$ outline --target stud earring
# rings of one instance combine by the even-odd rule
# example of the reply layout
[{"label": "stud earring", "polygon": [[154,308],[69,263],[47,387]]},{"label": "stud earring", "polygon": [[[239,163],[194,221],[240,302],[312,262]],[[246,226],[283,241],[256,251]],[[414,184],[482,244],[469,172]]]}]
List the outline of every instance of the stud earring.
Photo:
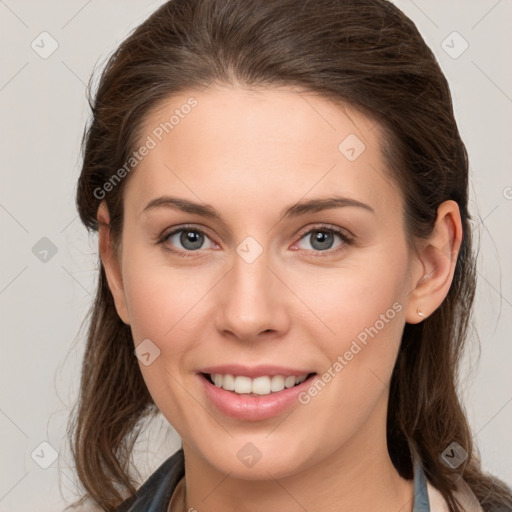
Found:
[{"label": "stud earring", "polygon": [[422,310],[417,309],[417,312],[418,316],[419,316],[423,318],[426,316],[420,311]]}]

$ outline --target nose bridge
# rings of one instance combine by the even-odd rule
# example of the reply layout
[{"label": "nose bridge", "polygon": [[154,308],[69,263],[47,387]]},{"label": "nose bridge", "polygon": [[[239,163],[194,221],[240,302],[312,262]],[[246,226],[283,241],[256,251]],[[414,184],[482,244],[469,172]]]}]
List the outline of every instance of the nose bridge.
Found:
[{"label": "nose bridge", "polygon": [[217,328],[221,331],[230,331],[240,339],[249,339],[267,330],[280,331],[285,328],[285,307],[281,291],[277,290],[276,278],[268,268],[269,262],[268,253],[263,248],[249,237],[237,246],[232,268],[228,275],[221,292],[223,296],[220,301],[219,315],[217,321]]}]

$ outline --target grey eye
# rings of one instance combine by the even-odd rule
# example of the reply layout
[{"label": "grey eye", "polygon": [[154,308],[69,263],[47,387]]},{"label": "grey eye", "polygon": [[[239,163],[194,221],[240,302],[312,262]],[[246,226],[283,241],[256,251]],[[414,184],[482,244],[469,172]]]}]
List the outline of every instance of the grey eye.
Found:
[{"label": "grey eye", "polygon": [[195,251],[201,249],[206,239],[209,239],[206,234],[201,231],[201,230],[189,228],[182,228],[171,233],[165,238],[166,242],[173,246],[186,251]]}]

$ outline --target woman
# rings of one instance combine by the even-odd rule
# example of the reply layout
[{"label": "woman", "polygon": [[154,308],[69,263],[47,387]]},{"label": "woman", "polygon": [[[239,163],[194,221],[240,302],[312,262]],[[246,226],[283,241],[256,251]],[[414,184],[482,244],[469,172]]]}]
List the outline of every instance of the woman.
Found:
[{"label": "woman", "polygon": [[[387,0],[322,0],[314,2],[285,0],[179,0],[166,3],[126,39],[108,62],[92,104],[93,118],[84,138],[84,162],[77,193],[78,212],[87,228],[99,231],[100,273],[84,360],[80,401],[70,430],[78,475],[85,489],[84,499],[104,510],[132,511],[329,510],[429,511],[512,510],[512,494],[501,481],[482,472],[456,388],[456,370],[466,334],[475,287],[475,271],[468,204],[468,161],[454,118],[448,85],[433,55],[410,20]],[[141,418],[161,412],[182,438],[182,448],[165,462],[138,491],[128,467]]]}]

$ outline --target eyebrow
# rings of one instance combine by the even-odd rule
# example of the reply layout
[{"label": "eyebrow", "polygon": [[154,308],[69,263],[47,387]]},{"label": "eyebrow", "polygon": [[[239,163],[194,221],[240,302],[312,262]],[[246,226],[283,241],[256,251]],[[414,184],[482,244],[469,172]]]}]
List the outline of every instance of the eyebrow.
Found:
[{"label": "eyebrow", "polygon": [[[292,217],[296,217],[310,213],[314,213],[328,209],[344,207],[357,207],[375,213],[374,209],[370,206],[357,200],[345,197],[335,196],[330,196],[325,198],[316,198],[297,202],[283,210],[280,217],[280,221]],[[186,199],[169,196],[162,196],[152,200],[147,204],[142,213],[145,213],[158,208],[168,208],[178,210],[186,213],[195,214],[217,221],[224,222],[221,216],[211,205],[205,204],[200,204]]]}]

